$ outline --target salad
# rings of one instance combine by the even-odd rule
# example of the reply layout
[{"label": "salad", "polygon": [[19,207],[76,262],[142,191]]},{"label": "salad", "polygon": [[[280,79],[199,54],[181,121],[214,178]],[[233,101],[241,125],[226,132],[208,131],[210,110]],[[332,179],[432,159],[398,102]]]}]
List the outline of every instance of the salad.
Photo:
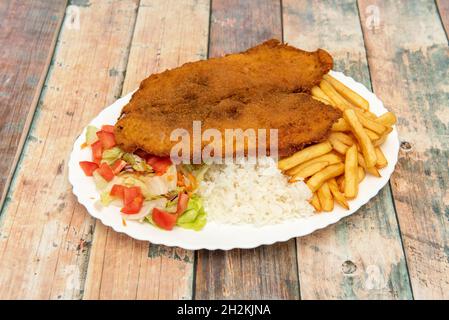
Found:
[{"label": "salad", "polygon": [[92,161],[83,161],[79,163],[86,176],[92,177],[99,193],[98,206],[115,206],[126,225],[126,220],[135,220],[152,225],[165,230],[172,230],[175,226],[198,231],[204,227],[207,221],[201,197],[195,192],[199,183],[208,169],[208,165],[190,165],[182,164],[177,166],[172,163],[169,157],[160,157],[149,154],[141,150],[131,153],[125,152],[116,144],[113,125],[103,125],[100,130],[94,126],[87,126],[86,140],[81,148],[91,148],[92,154]]}]

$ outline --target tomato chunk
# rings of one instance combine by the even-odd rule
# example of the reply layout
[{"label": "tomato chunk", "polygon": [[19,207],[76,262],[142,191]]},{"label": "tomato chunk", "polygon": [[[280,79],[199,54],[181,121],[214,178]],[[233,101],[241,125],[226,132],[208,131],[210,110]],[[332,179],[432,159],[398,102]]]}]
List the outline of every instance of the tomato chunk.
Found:
[{"label": "tomato chunk", "polygon": [[97,141],[91,145],[92,150],[92,154],[93,162],[100,164],[100,163],[102,156],[103,149],[102,145],[100,141]]},{"label": "tomato chunk", "polygon": [[172,213],[167,212],[163,210],[156,208],[154,208],[152,212],[152,218],[156,225],[163,229],[168,230],[172,230],[176,223],[177,217],[177,215]]},{"label": "tomato chunk", "polygon": [[96,133],[102,146],[104,150],[109,149],[115,146],[116,144],[115,137],[113,133],[108,132],[100,130]]},{"label": "tomato chunk", "polygon": [[111,168],[107,163],[103,162],[99,167],[98,170],[99,174],[107,181],[109,182],[110,181],[114,178],[114,174]]},{"label": "tomato chunk", "polygon": [[115,184],[114,184],[112,188],[111,187],[110,195],[114,197],[116,197],[122,199],[124,198],[124,192],[126,188],[126,187],[121,185]]},{"label": "tomato chunk", "polygon": [[99,167],[97,163],[88,161],[82,161],[78,163],[81,165],[80,166],[84,172],[86,176],[92,176],[93,172]]},{"label": "tomato chunk", "polygon": [[147,159],[147,163],[153,168],[157,175],[164,175],[167,170],[172,163],[170,159],[170,157],[163,157],[151,156]]},{"label": "tomato chunk", "polygon": [[101,127],[101,131],[112,133],[114,133],[114,126],[112,125],[104,125]]},{"label": "tomato chunk", "polygon": [[116,176],[127,164],[127,162],[123,160],[119,159],[115,161],[111,168],[112,168],[113,171]]},{"label": "tomato chunk", "polygon": [[134,186],[132,187],[126,188],[124,191],[124,196],[123,198],[125,206],[130,203],[137,197],[142,197],[143,199],[142,193],[140,187],[136,186]]},{"label": "tomato chunk", "polygon": [[134,214],[138,213],[141,209],[143,205],[143,197],[142,195],[138,195],[130,202],[126,204],[125,205],[121,210],[122,213],[129,214]]},{"label": "tomato chunk", "polygon": [[188,204],[189,198],[189,196],[185,193],[179,193],[178,198],[177,209],[176,213],[177,215],[181,215],[186,209]]}]

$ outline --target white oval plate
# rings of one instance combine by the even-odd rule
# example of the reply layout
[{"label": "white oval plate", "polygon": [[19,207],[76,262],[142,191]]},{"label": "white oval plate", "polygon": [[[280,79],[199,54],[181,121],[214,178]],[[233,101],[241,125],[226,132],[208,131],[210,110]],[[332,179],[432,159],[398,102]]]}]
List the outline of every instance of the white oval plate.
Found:
[{"label": "white oval plate", "polygon": [[[94,204],[100,198],[92,178],[85,176],[78,162],[91,159],[90,148],[80,149],[85,139],[86,127],[75,142],[69,161],[69,180],[73,187],[73,192],[92,216],[101,220],[103,224],[112,227],[115,231],[125,233],[131,237],[136,239],[169,246],[175,246],[191,250],[204,249],[213,250],[217,249],[228,250],[235,248],[252,248],[306,235],[334,223],[355,212],[379,192],[382,187],[386,185],[393,171],[398,158],[399,142],[396,127],[391,133],[381,148],[388,160],[388,166],[380,170],[382,177],[378,178],[368,175],[360,185],[359,194],[357,198],[349,202],[351,210],[345,210],[337,205],[331,213],[322,213],[306,218],[290,220],[280,224],[257,227],[250,225],[227,225],[208,222],[204,229],[198,232],[179,228],[169,232],[158,229],[147,223],[128,221],[124,227],[118,208],[113,206],[100,208]],[[331,75],[358,93],[369,101],[371,111],[378,115],[387,111],[380,100],[364,86],[341,73],[331,71]],[[105,124],[114,124],[119,116],[122,108],[130,100],[132,93],[130,93],[103,110],[90,124],[99,127]]]}]

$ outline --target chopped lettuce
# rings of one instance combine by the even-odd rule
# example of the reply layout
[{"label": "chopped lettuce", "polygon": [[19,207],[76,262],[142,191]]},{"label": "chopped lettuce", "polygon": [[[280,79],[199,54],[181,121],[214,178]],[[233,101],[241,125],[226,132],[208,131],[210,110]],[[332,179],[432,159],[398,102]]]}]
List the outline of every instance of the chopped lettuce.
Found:
[{"label": "chopped lettuce", "polygon": [[100,130],[94,126],[89,125],[86,130],[86,143],[87,145],[91,145],[92,144],[98,140],[98,138],[96,134],[97,130],[98,131]]},{"label": "chopped lettuce", "polygon": [[198,195],[194,194],[189,200],[186,211],[178,218],[177,223],[178,226],[183,228],[190,229],[197,231],[201,230],[205,225],[207,221],[207,215],[203,207],[202,200]]},{"label": "chopped lettuce", "polygon": [[204,178],[204,176],[207,171],[210,167],[209,165],[205,164],[196,164],[198,165],[192,164],[183,164],[182,167],[182,171],[189,173],[191,173],[195,178],[198,183],[202,181]]},{"label": "chopped lettuce", "polygon": [[137,155],[130,153],[125,153],[122,157],[122,159],[132,166],[133,169],[140,172],[153,172],[151,166],[146,163],[146,161]]},{"label": "chopped lettuce", "polygon": [[100,201],[103,206],[108,206],[113,200],[114,199],[110,196],[110,192],[107,190],[105,191],[103,191],[100,195]]},{"label": "chopped lettuce", "polygon": [[133,165],[136,163],[134,156],[132,153],[125,153],[122,158],[122,159],[128,163],[128,164]]},{"label": "chopped lettuce", "polygon": [[150,194],[146,185],[144,182],[131,174],[127,174],[121,177],[123,178],[122,184],[127,187],[137,186],[141,188],[142,194],[146,200],[154,200],[154,195]]},{"label": "chopped lettuce", "polygon": [[177,198],[174,199],[169,201],[168,200],[165,206],[167,208],[172,208],[176,206],[177,206]]},{"label": "chopped lettuce", "polygon": [[182,215],[178,220],[177,225],[183,228],[188,229],[192,229],[196,231],[198,231],[202,229],[205,225],[207,221],[206,213],[202,207],[201,210],[196,213],[196,216],[194,220],[190,222],[180,222]]},{"label": "chopped lettuce", "polygon": [[144,221],[146,221],[155,227],[161,230],[165,230],[161,228],[153,221],[152,216],[152,214],[147,214],[149,215],[145,216]]},{"label": "chopped lettuce", "polygon": [[119,147],[113,147],[113,148],[105,150],[102,155],[102,162],[105,162],[109,164],[110,165],[112,165],[114,162],[122,157],[124,153]]},{"label": "chopped lettuce", "polygon": [[108,183],[98,172],[98,170],[97,170],[95,171],[94,171],[92,176],[95,183],[97,189],[99,190],[103,190],[108,187]]}]

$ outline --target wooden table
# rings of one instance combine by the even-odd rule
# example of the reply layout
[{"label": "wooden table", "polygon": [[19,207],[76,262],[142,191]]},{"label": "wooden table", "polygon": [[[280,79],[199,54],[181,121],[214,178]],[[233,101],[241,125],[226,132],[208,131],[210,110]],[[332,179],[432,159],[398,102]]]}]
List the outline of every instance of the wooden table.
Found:
[{"label": "wooden table", "polygon": [[[0,163],[0,192],[3,196],[0,220],[0,298],[83,299],[213,299],[217,298],[274,299],[449,299],[449,193],[448,189],[449,129],[449,1],[414,0],[410,1],[353,0],[331,1],[283,0],[231,1],[221,0],[71,0],[2,0],[0,4],[0,144],[2,159]],[[182,63],[242,50],[273,37],[308,50],[323,47],[335,57],[335,70],[342,71],[371,88],[399,118],[398,128],[401,141],[399,161],[390,182],[377,197],[351,217],[309,236],[251,250],[213,251],[187,251],[137,241],[113,231],[92,218],[74,197],[67,179],[67,160],[74,140],[84,126],[103,108],[133,89],[149,74],[178,66]]]}]

